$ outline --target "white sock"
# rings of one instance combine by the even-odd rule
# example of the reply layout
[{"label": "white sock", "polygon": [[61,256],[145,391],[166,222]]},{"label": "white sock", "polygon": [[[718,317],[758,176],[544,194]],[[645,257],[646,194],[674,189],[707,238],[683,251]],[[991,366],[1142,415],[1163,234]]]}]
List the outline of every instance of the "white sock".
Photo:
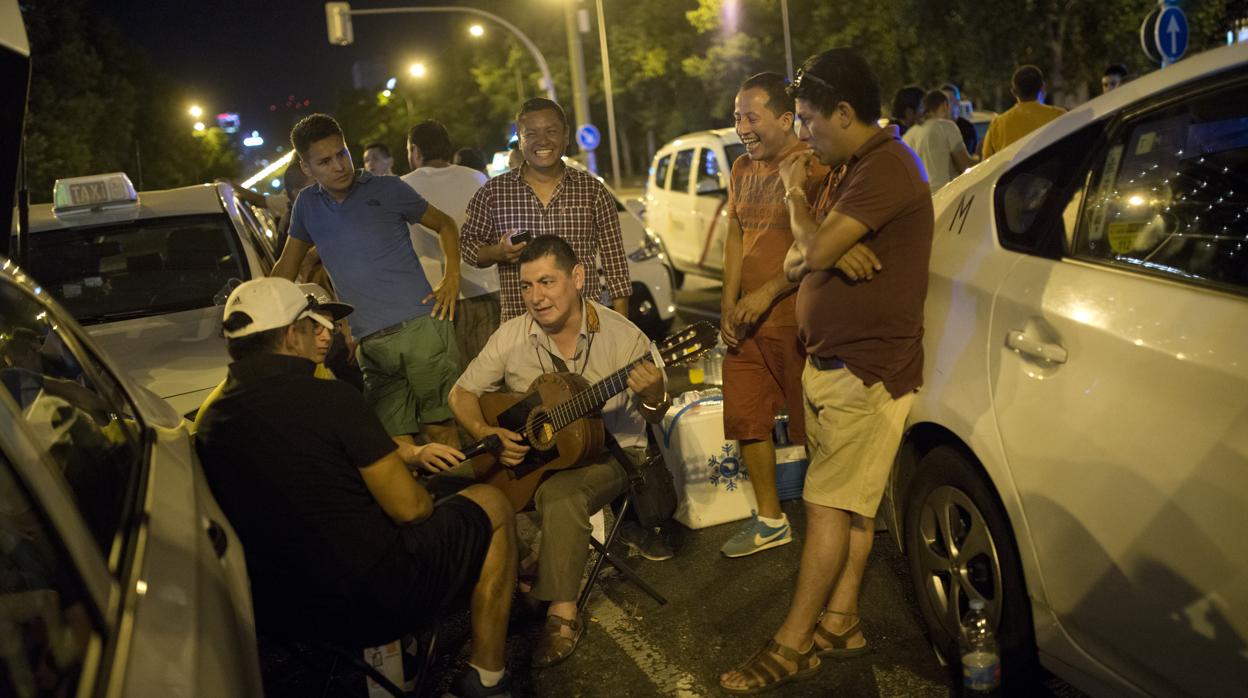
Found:
[{"label": "white sock", "polygon": [[771,528],[777,528],[781,527],[787,523],[787,515],[782,513],[781,517],[777,519],[766,518],[762,516],[758,516],[759,521]]},{"label": "white sock", "polygon": [[500,682],[504,675],[506,669],[502,669],[495,671],[488,671],[476,665],[469,663],[469,667],[473,669],[478,673],[482,686],[486,688],[491,688],[495,686]]}]

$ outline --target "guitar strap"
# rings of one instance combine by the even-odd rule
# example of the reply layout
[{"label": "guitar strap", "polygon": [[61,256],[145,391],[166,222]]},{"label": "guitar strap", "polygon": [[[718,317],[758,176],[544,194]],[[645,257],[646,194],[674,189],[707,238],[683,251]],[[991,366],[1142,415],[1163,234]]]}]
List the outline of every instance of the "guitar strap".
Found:
[{"label": "guitar strap", "polygon": [[[583,307],[586,314],[586,325],[589,337],[584,357],[582,361],[580,374],[583,374],[588,362],[594,339],[600,328],[598,315],[591,302],[585,301]],[[547,354],[551,359],[555,372],[564,373],[570,372],[564,359],[556,352],[552,352],[547,349]],[[538,355],[539,366],[542,365],[540,351]]]}]

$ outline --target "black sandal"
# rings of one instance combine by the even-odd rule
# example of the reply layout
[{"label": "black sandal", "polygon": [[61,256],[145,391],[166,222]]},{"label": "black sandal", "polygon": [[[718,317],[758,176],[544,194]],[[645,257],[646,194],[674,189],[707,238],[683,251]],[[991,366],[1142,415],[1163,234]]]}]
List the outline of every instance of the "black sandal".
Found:
[{"label": "black sandal", "polygon": [[[818,670],[821,662],[814,643],[804,653],[781,645],[773,639],[768,641],[765,645],[735,670],[746,678],[747,683],[745,687],[726,686],[721,678],[720,684],[722,689],[730,693],[743,694],[752,694],[762,692],[808,676]],[[791,672],[778,662],[772,655],[776,655],[796,665]]]}]

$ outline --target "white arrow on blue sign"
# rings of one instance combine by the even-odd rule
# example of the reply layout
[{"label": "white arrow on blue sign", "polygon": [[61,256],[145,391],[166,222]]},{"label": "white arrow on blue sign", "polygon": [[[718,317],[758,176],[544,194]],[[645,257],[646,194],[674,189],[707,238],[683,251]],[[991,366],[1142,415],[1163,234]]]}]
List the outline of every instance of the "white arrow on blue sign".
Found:
[{"label": "white arrow on blue sign", "polygon": [[1157,50],[1167,62],[1175,62],[1185,54],[1188,42],[1189,34],[1188,23],[1182,9],[1171,6],[1163,9],[1160,13],[1154,30]]},{"label": "white arrow on blue sign", "polygon": [[579,146],[585,150],[595,150],[601,142],[601,135],[599,130],[592,124],[583,124],[576,130],[576,140]]}]

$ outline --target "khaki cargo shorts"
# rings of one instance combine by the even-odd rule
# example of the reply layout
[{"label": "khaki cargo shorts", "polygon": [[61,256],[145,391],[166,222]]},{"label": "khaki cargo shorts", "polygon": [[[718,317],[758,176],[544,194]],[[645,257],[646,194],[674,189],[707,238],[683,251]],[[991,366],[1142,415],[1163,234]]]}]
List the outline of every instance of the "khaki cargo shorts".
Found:
[{"label": "khaki cargo shorts", "polygon": [[914,393],[893,399],[881,381],[868,387],[848,369],[819,370],[807,361],[802,378],[805,399],[806,431],[809,465],[804,486],[803,499],[818,505],[850,511],[872,519],[876,514],[897,452]]}]

